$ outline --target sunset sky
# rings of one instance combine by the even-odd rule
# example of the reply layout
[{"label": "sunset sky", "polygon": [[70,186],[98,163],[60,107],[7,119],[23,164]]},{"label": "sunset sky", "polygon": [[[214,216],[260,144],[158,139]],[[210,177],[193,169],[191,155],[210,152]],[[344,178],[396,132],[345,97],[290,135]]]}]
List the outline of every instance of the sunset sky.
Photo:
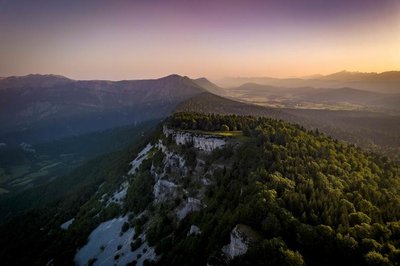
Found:
[{"label": "sunset sky", "polygon": [[400,0],[278,0],[182,1],[154,0],[140,1],[100,0],[68,1],[46,0],[0,0],[0,76],[21,75],[33,73],[50,73],[63,75],[77,79],[108,79],[112,80],[159,77],[174,73],[192,77],[261,76],[283,77],[333,73],[345,69],[351,71],[380,72],[390,70],[400,70]]}]

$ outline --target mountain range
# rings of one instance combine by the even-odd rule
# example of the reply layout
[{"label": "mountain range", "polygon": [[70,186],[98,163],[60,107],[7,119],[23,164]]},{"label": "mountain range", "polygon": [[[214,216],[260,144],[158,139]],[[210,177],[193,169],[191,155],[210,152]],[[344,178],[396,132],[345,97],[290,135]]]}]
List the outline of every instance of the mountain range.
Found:
[{"label": "mountain range", "polygon": [[327,75],[316,75],[300,78],[282,78],[260,77],[243,77],[225,78],[218,81],[219,85],[230,88],[239,86],[245,83],[253,82],[258,84],[292,88],[301,87],[330,88],[338,88],[349,87],[362,90],[374,91],[384,93],[400,93],[399,83],[400,85],[400,71],[390,71],[379,73],[370,73],[356,72],[343,71]]},{"label": "mountain range", "polygon": [[[334,88],[296,87],[286,87],[253,83],[246,83],[234,88],[221,88],[205,78],[193,79],[177,75],[172,75],[158,79],[148,80],[102,81],[78,81],[55,75],[29,75],[21,77],[11,77],[0,79],[0,121],[2,125],[0,132],[0,142],[11,147],[19,146],[22,142],[32,144],[123,126],[166,117],[176,109],[189,109],[196,111],[222,113],[230,113],[266,116],[301,124],[312,129],[318,128],[330,135],[355,143],[364,147],[384,150],[393,155],[398,153],[399,145],[397,139],[400,95],[370,91],[349,87]],[[387,72],[379,74],[340,72],[323,78],[329,80],[349,80],[349,77],[389,81],[397,80],[398,72]]]},{"label": "mountain range", "polygon": [[64,77],[52,75],[29,75],[22,77],[11,77],[0,80],[0,122],[2,126],[0,130],[0,142],[14,145],[24,141],[29,143],[34,142],[41,142],[121,126],[144,121],[166,117],[178,103],[205,91],[205,90],[189,78],[176,75],[172,75],[162,78],[153,80],[111,81],[76,81]]},{"label": "mountain range", "polygon": [[398,104],[400,100],[400,93],[391,93],[358,89],[351,87],[340,87],[336,88],[322,87],[320,88],[307,86],[303,87],[285,87],[266,85],[250,82],[236,87],[225,90],[225,95],[235,98],[265,106],[310,109],[345,109],[349,110],[354,109],[361,109],[385,112],[400,113],[400,108]]},{"label": "mountain range", "polygon": [[[0,78],[0,249],[0,260],[7,265],[264,265],[267,260],[270,265],[396,265],[400,252],[399,198],[400,118],[396,108],[397,94],[364,90],[356,87],[339,87],[285,86],[248,82],[233,88],[223,88],[204,78],[196,79],[175,75],[149,80],[105,81],[100,80],[78,81],[55,75],[30,75],[22,77]],[[326,77],[316,77],[320,80],[366,79],[371,75],[342,73]]]}]

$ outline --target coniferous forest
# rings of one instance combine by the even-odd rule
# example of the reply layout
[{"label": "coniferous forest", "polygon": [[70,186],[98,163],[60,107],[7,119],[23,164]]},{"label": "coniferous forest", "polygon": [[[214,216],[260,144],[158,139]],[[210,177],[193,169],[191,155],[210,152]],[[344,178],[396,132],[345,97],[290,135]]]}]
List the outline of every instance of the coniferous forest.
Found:
[{"label": "coniferous forest", "polygon": [[[205,207],[177,222],[170,204],[153,202],[153,180],[149,172],[163,163],[163,155],[158,151],[142,163],[138,173],[129,178],[130,186],[123,206],[111,205],[104,209],[99,205],[96,190],[76,191],[46,209],[36,209],[0,228],[2,256],[5,260],[36,264],[44,263],[46,256],[52,257],[57,264],[67,265],[72,263],[75,250],[84,245],[89,234],[100,222],[127,213],[146,213],[123,226],[122,233],[132,226],[138,232],[145,231],[148,244],[154,248],[159,260],[155,262],[146,261],[146,264],[171,265],[266,265],[400,265],[400,191],[399,164],[389,159],[372,153],[368,153],[355,146],[331,138],[317,131],[308,131],[300,126],[273,119],[248,116],[202,114],[198,113],[177,113],[165,120],[164,125],[175,130],[196,134],[228,136],[230,144],[207,155],[202,155],[206,168],[218,161],[221,166],[211,175],[212,184],[206,187],[203,202]],[[83,173],[99,168],[96,179],[106,174],[104,178],[93,183],[91,187],[106,182],[107,186],[118,183],[118,178],[126,169],[126,164],[138,148],[126,150],[109,162],[95,160],[78,170]],[[238,224],[244,224],[250,228],[254,237],[246,254],[227,261],[220,256],[222,246],[228,243],[232,228]],[[178,148],[190,166],[200,154],[190,144]],[[63,233],[58,224],[72,213],[76,218],[71,230]],[[160,127],[146,140],[154,143],[160,138],[173,145],[172,141],[164,136]],[[202,230],[201,235],[187,236],[187,230],[194,223]],[[20,239],[25,239],[23,247],[30,247],[30,253],[21,253]],[[186,189],[192,189],[190,170],[186,182]],[[131,244],[132,249],[142,244],[139,237]],[[94,218],[92,214],[100,210],[101,215]],[[174,199],[173,205],[179,204],[180,199]],[[38,231],[40,227],[45,228],[44,232]]]},{"label": "coniferous forest", "polygon": [[231,169],[224,169],[215,177],[218,181],[215,187],[210,188],[208,192],[208,208],[192,218],[191,223],[201,223],[210,231],[195,240],[182,239],[168,254],[169,262],[183,262],[190,258],[192,263],[200,262],[203,252],[215,251],[215,244],[234,224],[241,223],[250,225],[260,234],[260,240],[253,247],[250,252],[233,262],[238,265],[274,265],[337,265],[345,263],[355,265],[397,265],[400,261],[400,190],[399,165],[383,157],[364,152],[359,148],[333,139],[317,132],[308,132],[299,126],[271,119],[240,116],[227,116],[180,113],[170,119],[169,124],[174,127],[186,130],[217,131],[223,129],[242,130],[247,144],[223,153],[232,156],[234,162]]}]

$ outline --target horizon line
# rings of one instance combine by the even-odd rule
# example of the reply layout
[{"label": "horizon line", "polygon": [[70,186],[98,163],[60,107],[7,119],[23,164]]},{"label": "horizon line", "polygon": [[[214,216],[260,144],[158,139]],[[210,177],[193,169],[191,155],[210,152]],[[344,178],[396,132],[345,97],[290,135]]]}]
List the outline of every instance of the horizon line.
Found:
[{"label": "horizon line", "polygon": [[[189,77],[191,76],[175,73],[173,73],[156,77],[138,77],[119,79],[111,79],[83,78],[85,79],[78,78],[74,78],[67,75],[51,73],[30,73],[23,75],[9,75],[5,76],[1,75],[0,79],[13,78],[11,77],[17,78],[26,77],[31,75],[46,76],[50,76],[61,77],[77,81],[116,81],[139,80],[153,80],[160,79],[176,75],[182,77],[187,77],[191,79],[196,79],[203,78],[210,79],[204,75],[196,77]],[[335,74],[343,73],[356,74],[377,74],[377,75],[390,72],[400,72],[400,70],[388,70],[380,72],[376,71],[366,72],[360,71],[356,71],[342,70],[327,74],[323,74],[317,73],[307,75],[297,76],[291,76],[279,77],[266,75],[264,76],[227,76],[216,78],[210,78],[215,80],[232,79],[258,79],[262,78],[281,79],[306,79],[304,78],[313,79],[310,77],[315,76],[326,77]]]}]

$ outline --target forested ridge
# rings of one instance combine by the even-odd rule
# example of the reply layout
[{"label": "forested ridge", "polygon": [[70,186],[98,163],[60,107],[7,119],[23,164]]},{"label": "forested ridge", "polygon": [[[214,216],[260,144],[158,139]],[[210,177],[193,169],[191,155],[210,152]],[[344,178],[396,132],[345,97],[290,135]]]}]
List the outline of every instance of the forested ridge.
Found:
[{"label": "forested ridge", "polygon": [[[135,147],[121,152],[116,155],[111,154],[81,167],[74,175],[78,179],[81,172],[88,179],[87,186],[70,193],[64,199],[45,208],[33,211],[0,227],[0,258],[9,265],[27,264],[42,265],[50,261],[56,265],[71,265],[77,249],[84,245],[91,231],[104,221],[123,215],[129,215],[129,221],[121,229],[121,234],[132,226],[136,233],[131,245],[132,251],[141,245],[143,239],[137,237],[142,232],[146,232],[146,241],[157,253],[157,261],[144,264],[173,265],[297,265],[400,265],[400,168],[398,163],[389,159],[327,136],[317,131],[309,131],[300,126],[273,119],[249,116],[205,114],[181,112],[170,117],[163,123],[170,129],[189,133],[213,135],[227,139],[227,145],[210,153],[200,152],[190,145],[177,145],[171,138],[163,135],[161,126]],[[187,195],[171,198],[165,202],[154,202],[153,187],[156,181],[150,172],[162,166],[165,158],[161,150],[153,149],[135,174],[122,178],[128,170],[128,164],[147,143],[158,143],[160,141],[186,160],[188,169],[187,174],[180,177],[179,171],[173,174],[179,185],[192,194],[204,189],[203,208],[190,214],[181,220],[177,220],[175,210],[186,199]],[[252,229],[255,236],[246,254],[229,260],[222,255],[221,248],[229,243],[232,230],[238,223]],[[129,180],[129,187],[123,204],[104,205],[100,200],[103,194],[112,194],[123,180]],[[204,161],[209,185],[194,183],[197,159]],[[75,216],[75,221],[67,231],[61,230],[60,224]],[[192,224],[201,229],[201,234],[187,235]]]},{"label": "forested ridge", "polygon": [[343,264],[364,265],[400,265],[400,191],[399,164],[372,153],[367,153],[356,147],[333,139],[318,132],[305,131],[302,127],[271,119],[245,116],[227,116],[186,113],[177,113],[168,121],[169,125],[177,129],[213,131],[224,130],[242,130],[249,140],[231,153],[234,160],[232,168],[215,173],[216,186],[211,186],[207,193],[207,207],[198,214],[192,216],[189,224],[199,224],[199,228],[206,228],[201,236],[191,239],[184,238],[174,243],[173,247],[166,257],[166,262],[183,263],[189,259],[193,263],[201,260],[202,252],[218,255],[215,242],[227,242],[229,232],[236,223],[248,224],[259,233],[262,239],[255,244],[247,254],[234,260],[233,264],[244,265],[267,264],[274,265],[334,265]]},{"label": "forested ridge", "polygon": [[267,107],[251,104],[247,102],[241,102],[207,93],[202,93],[180,104],[177,108],[177,112],[189,112],[228,115],[240,115],[263,116],[276,119],[280,119],[291,123],[303,125],[306,129],[311,130],[319,129],[322,132],[337,139],[346,141],[357,145],[365,149],[379,153],[398,161],[400,157],[400,144],[398,134],[400,127],[400,120],[398,115],[391,115],[379,112],[357,111],[308,109],[275,108]]}]

